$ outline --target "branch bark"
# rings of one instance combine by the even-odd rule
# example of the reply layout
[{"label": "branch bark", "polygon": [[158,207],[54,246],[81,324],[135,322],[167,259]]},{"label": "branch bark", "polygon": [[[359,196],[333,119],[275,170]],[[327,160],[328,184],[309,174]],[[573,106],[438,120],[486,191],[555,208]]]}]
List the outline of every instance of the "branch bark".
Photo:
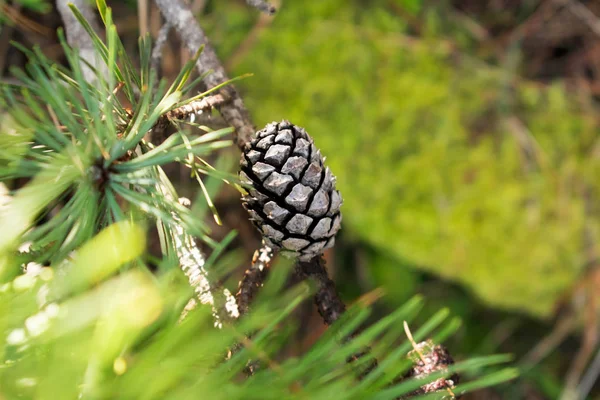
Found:
[{"label": "branch bark", "polygon": [[[194,238],[188,234],[180,224],[174,224],[170,229],[173,238],[177,256],[181,269],[188,279],[189,284],[193,288],[196,298],[190,300],[183,311],[179,321],[184,319],[189,312],[197,305],[196,299],[202,304],[209,305],[212,310],[214,326],[220,329],[223,325],[230,323],[239,317],[239,313],[236,300],[227,288],[218,288],[215,284],[216,279],[212,276],[210,272],[206,267],[206,259],[197,245]],[[179,202],[185,206],[189,206],[189,200],[180,197]],[[167,197],[172,197],[167,188],[161,187],[163,194]],[[179,220],[178,216],[173,214],[175,221]]]},{"label": "branch bark", "polygon": [[[314,298],[318,311],[326,325],[330,326],[341,317],[346,310],[346,305],[339,296],[336,289],[335,284],[328,276],[325,261],[323,256],[318,256],[307,262],[299,261],[296,265],[296,275],[303,279],[311,279],[316,283],[317,289]],[[377,360],[372,358],[358,374],[358,380],[362,379],[368,375],[378,364]],[[364,357],[368,356],[371,348],[367,347],[357,353],[349,357],[348,362],[353,363]],[[344,340],[352,340],[359,332],[355,332]]]},{"label": "branch bark", "polygon": [[[172,25],[189,51],[194,55],[203,44],[204,49],[200,56],[196,65],[198,71],[201,75],[209,73],[203,81],[207,89],[212,88],[229,80],[228,76],[215,51],[209,42],[204,32],[198,23],[189,6],[181,0],[154,0],[167,22]],[[236,130],[234,139],[237,145],[241,149],[248,143],[254,134],[255,130],[248,111],[245,106],[242,99],[233,85],[227,85],[218,92],[229,100],[218,108],[226,122]]]},{"label": "branch bark", "polygon": [[250,308],[251,303],[260,289],[262,287],[268,276],[273,255],[273,251],[270,247],[263,243],[262,247],[254,253],[251,267],[246,271],[242,280],[239,284],[239,288],[236,294],[236,299],[240,316],[247,314]]},{"label": "branch bark", "polygon": [[151,68],[156,72],[157,76],[161,76],[161,69],[162,49],[166,42],[167,42],[169,33],[172,27],[169,23],[164,23],[160,29],[153,48],[151,55]]},{"label": "branch bark", "polygon": [[314,300],[320,314],[326,324],[330,325],[337,321],[346,310],[346,306],[339,296],[336,289],[335,284],[328,276],[323,257],[319,256],[307,262],[299,261],[296,266],[296,273],[303,279],[313,279],[318,288]]},{"label": "branch bark", "polygon": [[[73,4],[82,14],[93,29],[97,32],[102,32],[94,11],[91,7],[89,2],[85,0],[57,0],[56,5],[63,21],[68,44],[72,47],[79,49],[81,59],[85,61],[106,75],[106,66],[99,56],[96,52],[92,40],[81,24],[78,21],[68,5]],[[97,81],[97,75],[85,62],[81,62],[82,71],[87,82],[93,83]]]}]

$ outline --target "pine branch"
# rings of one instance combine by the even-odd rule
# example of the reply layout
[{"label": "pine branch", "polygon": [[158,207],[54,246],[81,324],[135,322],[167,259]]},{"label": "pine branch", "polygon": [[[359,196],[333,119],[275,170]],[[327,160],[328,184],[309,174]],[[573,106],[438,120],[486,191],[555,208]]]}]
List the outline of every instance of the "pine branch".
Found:
[{"label": "pine branch", "polygon": [[[229,80],[226,72],[205,34],[195,18],[189,6],[181,0],[155,0],[167,23],[173,26],[188,49],[192,54],[196,54],[200,47],[204,45],[204,49],[200,55],[196,65],[199,75],[206,75],[203,82],[208,90]],[[235,142],[239,148],[243,148],[246,143],[250,141],[255,131],[249,113],[236,89],[231,84],[219,89],[219,93],[229,100],[221,105],[218,109],[227,123],[235,129]]]},{"label": "pine branch", "polygon": [[[156,276],[159,285],[145,276],[123,274],[111,282],[100,282],[142,257],[144,231],[133,229],[117,239],[92,241],[81,250],[72,271],[86,271],[85,292],[67,291],[59,307],[48,307],[26,319],[27,307],[10,308],[11,304],[35,305],[41,291],[33,287],[29,278],[37,272],[44,281],[44,272],[39,265],[27,264],[25,282],[21,276],[2,289],[5,308],[1,325],[8,327],[25,319],[25,330],[11,331],[11,347],[3,359],[9,390],[23,390],[23,382],[40,390],[56,379],[44,375],[43,371],[61,371],[60,398],[78,397],[82,392],[89,397],[131,397],[186,397],[218,390],[241,399],[264,390],[273,398],[290,396],[290,382],[306,382],[306,398],[315,397],[337,384],[340,398],[368,398],[381,392],[380,398],[391,398],[385,391],[395,389],[394,396],[404,395],[403,388],[384,388],[365,379],[361,388],[347,385],[346,377],[336,373],[329,379],[321,379],[339,367],[339,354],[334,343],[338,337],[325,335],[314,349],[322,355],[316,364],[313,357],[301,357],[280,367],[267,363],[271,371],[257,371],[263,376],[245,381],[243,390],[231,376],[241,370],[244,360],[237,359],[222,368],[215,368],[213,355],[240,338],[239,333],[225,328],[217,334],[183,327],[172,334],[171,326],[163,327],[148,341],[147,327],[161,315],[173,315],[169,301],[164,301],[162,290],[169,291],[167,276]],[[85,241],[104,224],[128,219],[123,202],[154,218],[165,228],[168,247],[175,255],[197,297],[185,311],[199,302],[211,305],[217,325],[236,319],[240,312],[230,291],[215,286],[204,257],[190,232],[204,232],[194,227],[202,221],[189,219],[189,211],[176,202],[177,195],[166,176],[161,184],[147,167],[157,167],[188,153],[188,148],[171,141],[158,150],[142,143],[142,136],[150,130],[159,111],[176,107],[176,100],[159,102],[160,107],[135,113],[133,121],[138,120],[123,151],[131,153],[132,159],[126,160],[106,152],[106,165],[82,158],[92,149],[101,155],[106,143],[124,142],[116,127],[129,113],[113,102],[114,94],[107,90],[86,92],[78,69],[74,68],[78,86],[65,85],[53,75],[34,74],[33,79],[54,90],[36,91],[36,85],[31,85],[33,93],[43,103],[46,99],[50,116],[43,117],[33,139],[27,139],[27,144],[48,143],[56,153],[73,148],[76,157],[56,157],[43,146],[44,157],[55,157],[52,164],[43,159],[23,176],[35,176],[33,183],[8,200],[5,188],[0,183],[0,209],[4,199],[18,205],[15,210],[25,210],[23,228],[9,230],[7,235],[16,237],[37,222],[34,217],[54,201],[61,202],[67,189],[74,188],[71,198],[58,214],[48,216],[59,227],[72,218],[75,227],[63,234],[52,227],[37,231],[33,241],[42,242],[52,235],[58,244],[80,249],[80,242],[68,242],[65,238]],[[334,323],[346,309],[326,271],[324,260],[320,256],[297,265],[298,276],[315,280],[317,285],[316,304],[327,325]],[[278,325],[304,297],[296,295],[269,299],[273,320],[266,328],[262,315],[254,320],[248,315],[249,326],[262,330],[251,353],[268,360],[272,337],[278,334]],[[271,255],[269,247],[256,256],[237,293],[244,313],[267,277]],[[445,354],[428,354],[419,347],[413,370],[425,380],[430,372],[438,376],[451,368]],[[192,118],[213,106],[208,98],[181,107],[159,118],[166,126],[178,119]],[[22,346],[25,333],[40,336],[40,322],[48,321],[57,316],[52,338]],[[83,94],[88,94],[102,105],[100,111],[86,110],[84,103],[72,105]],[[113,25],[108,21],[109,47],[117,57],[126,57],[124,48],[116,46]],[[386,318],[373,332],[395,333],[388,328],[407,317],[395,313],[392,320]],[[156,354],[177,366],[167,378],[156,362]],[[80,287],[78,275],[66,273],[59,279],[69,287]],[[66,360],[46,357],[48,351],[66,356],[72,371],[62,371]],[[224,109],[232,99],[224,90],[211,99],[221,98],[220,108]],[[396,358],[385,362],[393,371],[400,367],[403,355],[396,352]],[[73,164],[88,172],[99,171],[98,178],[80,174]],[[200,154],[219,147],[200,146],[192,148]],[[203,370],[198,380],[190,379],[189,370]],[[508,371],[494,383],[513,378],[515,373]],[[351,357],[349,363],[367,355],[364,351]],[[68,348],[84,349],[76,352],[63,352],[65,342]],[[436,380],[433,388],[450,389]],[[111,253],[112,262],[97,256]],[[479,365],[492,365],[498,362],[491,359]],[[340,348],[356,337],[349,335]],[[334,184],[334,180],[325,169],[325,177]],[[30,154],[38,156],[42,153],[34,148]],[[377,364],[368,364],[366,374]],[[255,343],[244,341],[249,350]],[[266,379],[277,384],[264,386]],[[72,90],[67,97],[62,87]],[[413,382],[415,388],[426,380]],[[105,196],[106,204],[97,201]],[[129,94],[132,104],[137,98]],[[148,90],[141,96],[152,96]],[[87,310],[84,316],[76,310]],[[128,365],[129,358],[137,361]]]},{"label": "pine branch", "polygon": [[578,1],[568,0],[554,0],[555,3],[560,6],[564,6],[573,14],[580,19],[583,23],[587,25],[590,30],[594,32],[598,36],[600,36],[600,19],[588,8],[583,4]]}]

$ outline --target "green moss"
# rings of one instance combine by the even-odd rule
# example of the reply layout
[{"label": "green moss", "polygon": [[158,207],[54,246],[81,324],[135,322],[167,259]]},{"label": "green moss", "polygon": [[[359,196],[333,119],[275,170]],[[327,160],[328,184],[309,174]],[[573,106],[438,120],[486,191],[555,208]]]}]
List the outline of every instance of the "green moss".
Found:
[{"label": "green moss", "polygon": [[[326,156],[344,196],[344,227],[373,245],[425,269],[465,285],[484,300],[497,307],[522,310],[538,316],[549,316],[558,297],[574,282],[584,263],[583,241],[584,207],[582,195],[587,186],[598,192],[599,161],[589,155],[597,130],[594,120],[557,85],[546,90],[526,83],[512,86],[504,74],[467,60],[458,63],[438,40],[429,37],[420,42],[403,35],[404,23],[397,17],[378,18],[387,12],[378,6],[358,8],[337,0],[315,5],[302,2],[286,2],[271,26],[262,32],[257,43],[235,73],[253,72],[256,76],[240,84],[258,125],[285,118],[306,127]],[[598,216],[588,222],[598,230]]]}]

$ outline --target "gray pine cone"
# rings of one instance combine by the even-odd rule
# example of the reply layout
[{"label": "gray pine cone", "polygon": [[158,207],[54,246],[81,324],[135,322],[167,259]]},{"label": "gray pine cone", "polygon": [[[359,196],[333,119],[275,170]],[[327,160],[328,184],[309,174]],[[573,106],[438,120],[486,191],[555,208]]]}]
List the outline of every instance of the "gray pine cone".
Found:
[{"label": "gray pine cone", "polygon": [[242,203],[249,213],[251,220],[271,247],[296,254],[301,261],[307,261],[333,246],[335,235],[340,228],[341,220],[340,207],[343,199],[335,188],[335,178],[324,164],[323,158],[315,146],[312,139],[305,130],[286,121],[279,123],[271,123],[261,130],[245,148],[241,158],[240,180],[248,186],[248,194],[242,198]]}]

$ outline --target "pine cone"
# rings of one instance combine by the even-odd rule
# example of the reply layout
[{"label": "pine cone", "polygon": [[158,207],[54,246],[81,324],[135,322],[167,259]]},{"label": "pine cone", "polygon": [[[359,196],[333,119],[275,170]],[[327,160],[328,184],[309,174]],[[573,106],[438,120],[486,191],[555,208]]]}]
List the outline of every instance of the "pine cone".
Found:
[{"label": "pine cone", "polygon": [[240,177],[243,183],[247,184],[249,193],[242,198],[243,205],[248,211],[252,222],[262,234],[268,245],[274,248],[297,255],[301,261],[307,261],[333,246],[335,233],[340,229],[341,217],[340,208],[342,201],[340,194],[335,188],[335,178],[324,164],[324,159],[314,145],[312,139],[305,130],[286,121],[279,123],[273,122],[260,131],[246,147],[242,155]]}]

